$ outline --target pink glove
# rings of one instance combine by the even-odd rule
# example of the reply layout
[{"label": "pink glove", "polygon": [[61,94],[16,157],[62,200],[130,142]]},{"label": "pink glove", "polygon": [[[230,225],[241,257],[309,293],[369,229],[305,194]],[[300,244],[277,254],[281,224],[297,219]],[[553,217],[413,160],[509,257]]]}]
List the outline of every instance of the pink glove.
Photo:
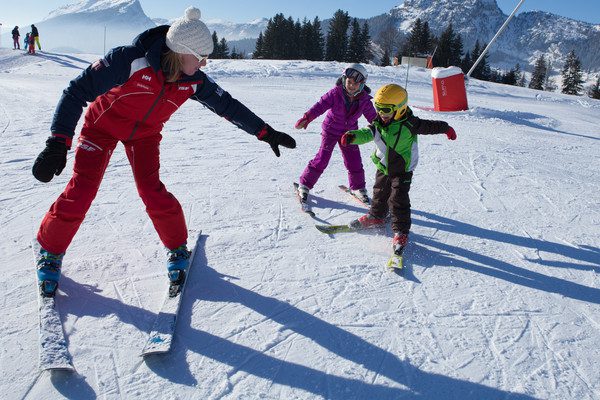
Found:
[{"label": "pink glove", "polygon": [[449,127],[447,131],[445,133],[448,139],[451,140],[455,140],[457,137],[457,135],[455,131],[452,127]]},{"label": "pink glove", "polygon": [[346,132],[342,137],[340,141],[341,145],[344,146],[348,146],[348,145],[352,144],[353,141],[355,137],[354,133]]},{"label": "pink glove", "polygon": [[306,113],[296,122],[295,127],[297,129],[306,129],[306,128],[311,121]]}]

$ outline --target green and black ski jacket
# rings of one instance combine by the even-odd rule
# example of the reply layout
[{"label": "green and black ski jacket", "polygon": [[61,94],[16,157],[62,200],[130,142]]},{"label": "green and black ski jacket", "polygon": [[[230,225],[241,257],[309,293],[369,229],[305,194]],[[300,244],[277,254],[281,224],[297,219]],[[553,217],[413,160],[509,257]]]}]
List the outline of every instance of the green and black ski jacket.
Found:
[{"label": "green and black ski jacket", "polygon": [[414,170],[417,166],[419,153],[417,135],[427,135],[444,133],[449,129],[449,125],[443,121],[438,121],[421,119],[413,115],[412,110],[408,108],[404,118],[398,120],[394,120],[385,126],[379,116],[367,127],[349,132],[355,135],[352,144],[359,145],[374,141],[376,148],[371,158],[379,171],[389,176],[397,176]]}]

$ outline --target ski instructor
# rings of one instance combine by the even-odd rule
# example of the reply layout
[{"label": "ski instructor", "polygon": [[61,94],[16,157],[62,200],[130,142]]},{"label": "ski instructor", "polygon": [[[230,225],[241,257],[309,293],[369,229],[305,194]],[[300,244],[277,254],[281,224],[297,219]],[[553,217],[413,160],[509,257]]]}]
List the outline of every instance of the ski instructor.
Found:
[{"label": "ski instructor", "polygon": [[31,172],[40,182],[48,182],[65,168],[67,151],[71,148],[74,131],[86,104],[90,101],[76,148],[72,177],[64,191],[52,205],[43,219],[36,237],[41,247],[38,257],[37,272],[41,295],[54,297],[58,284],[63,256],[95,197],[113,151],[118,142],[122,142],[131,166],[138,192],[161,240],[168,250],[167,270],[171,285],[179,285],[183,282],[189,263],[189,252],[186,245],[188,232],[181,205],[175,197],[167,191],[159,176],[159,149],[162,127],[179,107],[190,98],[197,101],[243,130],[270,145],[276,156],[280,156],[279,146],[295,149],[295,140],[287,134],[274,129],[219,86],[201,70],[213,48],[212,37],[207,27],[200,19],[200,9],[189,7],[184,16],[169,26],[159,26],[141,33],[134,41],[133,45],[113,48],[104,58],[93,63],[68,85],[57,106],[51,126],[51,135],[46,141],[46,146],[35,161]]}]

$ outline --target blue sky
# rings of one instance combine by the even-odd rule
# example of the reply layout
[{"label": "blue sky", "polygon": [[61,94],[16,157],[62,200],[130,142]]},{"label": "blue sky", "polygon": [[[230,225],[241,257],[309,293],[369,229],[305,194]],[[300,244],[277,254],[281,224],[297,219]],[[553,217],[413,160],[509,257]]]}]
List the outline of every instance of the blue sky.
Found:
[{"label": "blue sky", "polygon": [[[262,17],[271,17],[280,11],[286,16],[302,19],[306,16],[311,19],[317,16],[322,19],[331,17],[338,8],[342,8],[354,17],[369,17],[385,13],[395,6],[401,4],[404,0],[380,0],[370,3],[365,0],[348,0],[344,2],[329,0],[309,1],[261,0],[250,1],[246,0],[208,1],[178,0],[139,0],[144,10],[150,18],[161,17],[169,19],[175,18],[183,14],[183,10],[190,5],[196,6],[202,11],[203,19],[221,19],[237,22],[247,22]],[[51,11],[63,5],[78,2],[74,0],[29,0],[25,3],[3,0],[0,9],[0,21],[3,31],[16,25],[27,25],[41,20]],[[519,11],[538,10],[547,11],[560,15],[600,25],[600,0],[526,0]],[[519,0],[496,0],[499,6],[507,15],[511,12]]]}]

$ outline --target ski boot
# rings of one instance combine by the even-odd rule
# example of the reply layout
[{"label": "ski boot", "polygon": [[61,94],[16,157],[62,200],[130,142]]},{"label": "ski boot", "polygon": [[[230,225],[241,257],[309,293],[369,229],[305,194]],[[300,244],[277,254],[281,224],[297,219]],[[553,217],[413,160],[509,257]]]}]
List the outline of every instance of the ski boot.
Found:
[{"label": "ski boot", "polygon": [[300,198],[300,201],[306,203],[310,189],[307,186],[300,184],[298,186],[298,194]]},{"label": "ski boot", "polygon": [[377,218],[369,214],[365,214],[359,218],[350,222],[349,225],[350,227],[358,230],[383,226],[385,224],[385,220],[381,218]]},{"label": "ski boot", "polygon": [[404,233],[396,233],[394,234],[393,243],[393,250],[394,254],[398,256],[402,256],[404,249],[406,246],[408,242],[408,234]]},{"label": "ski boot", "polygon": [[54,297],[58,286],[58,282],[60,278],[61,272],[62,261],[64,254],[53,254],[42,248],[39,253],[37,259],[37,274],[40,293],[43,297]]},{"label": "ski boot", "polygon": [[186,274],[189,264],[189,260],[191,253],[185,244],[174,249],[168,251],[168,259],[167,263],[168,275],[170,283],[169,292],[169,296],[172,297],[176,296],[181,290],[186,278]]},{"label": "ski boot", "polygon": [[350,193],[354,196],[360,201],[365,204],[370,204],[370,201],[367,190],[366,188],[360,188],[362,189],[355,190],[351,190]]}]

